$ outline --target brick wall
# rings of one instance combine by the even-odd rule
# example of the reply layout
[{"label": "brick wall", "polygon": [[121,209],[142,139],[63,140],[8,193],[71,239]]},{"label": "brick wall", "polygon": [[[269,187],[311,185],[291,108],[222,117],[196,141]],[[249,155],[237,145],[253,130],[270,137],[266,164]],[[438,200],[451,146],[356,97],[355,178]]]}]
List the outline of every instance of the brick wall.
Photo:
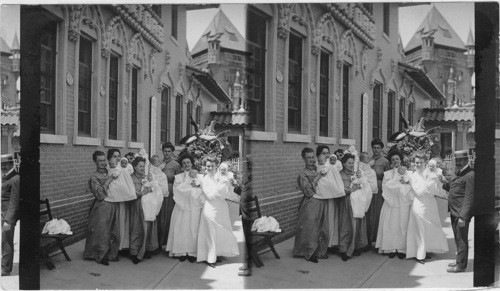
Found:
[{"label": "brick wall", "polygon": [[[56,122],[64,122],[64,130],[63,134],[67,136],[67,144],[42,143],[40,147],[40,199],[49,198],[54,218],[64,219],[70,224],[74,235],[64,243],[70,244],[84,238],[87,225],[88,216],[93,200],[93,195],[87,193],[88,186],[87,181],[95,170],[95,165],[92,160],[92,153],[97,150],[105,152],[111,147],[104,147],[102,141],[106,139],[107,125],[107,109],[106,105],[107,91],[105,96],[94,96],[93,102],[97,102],[96,113],[100,118],[96,138],[101,139],[101,146],[78,145],[74,144],[76,118],[75,113],[75,105],[76,99],[74,86],[66,86],[66,94],[62,98],[65,104],[64,120],[56,120]],[[179,66],[184,66],[187,62],[185,34],[185,15],[180,15],[178,39],[174,41],[170,36],[165,37],[165,45],[167,49],[156,55],[156,70],[152,80],[149,74],[144,79],[145,68],[149,68],[152,45],[144,38],[146,61],[139,73],[138,112],[138,141],[143,143],[145,148],[149,153],[150,137],[150,102],[151,96],[157,96],[156,121],[157,119],[155,151],[162,159],[160,134],[161,106],[161,94],[157,89],[162,85],[160,75],[164,72],[166,64],[166,52],[170,54],[170,65],[167,69],[171,77],[172,81],[165,85],[169,86],[171,91],[171,97],[175,97],[176,90],[185,90],[180,93],[189,98],[193,97],[186,91],[190,88],[188,76],[184,70],[179,74]],[[138,148],[129,148],[130,136],[130,107],[129,80],[130,72],[123,69],[124,76],[120,79],[120,83],[123,87],[119,99],[119,107],[122,111],[123,118],[119,120],[118,126],[124,130],[122,136],[118,138],[126,142],[125,147],[119,148],[123,157],[128,152],[137,152]],[[58,65],[58,78],[66,85],[66,71],[76,77],[78,57],[76,53],[77,42],[73,42],[63,38],[66,47],[65,52],[66,67]],[[99,86],[105,86],[108,77],[107,68],[108,61],[101,57],[100,50],[96,56],[100,58],[100,67],[95,69],[95,74],[99,74]],[[170,104],[171,111],[168,115],[170,121],[169,140],[173,141],[175,126],[173,117],[175,102],[174,98]],[[103,22],[106,26],[116,14],[105,6],[100,6],[103,17]],[[170,6],[164,4],[162,13],[166,32],[170,33],[170,21],[167,17]],[[125,24],[126,33],[129,39],[137,32]],[[211,97],[207,97],[203,90],[201,98],[207,102],[213,102]],[[120,66],[124,69],[126,54],[120,59]],[[124,107],[120,107],[125,98],[129,101]],[[183,120],[182,130],[184,135],[186,126]],[[178,14],[182,14],[186,11],[181,7]],[[185,112],[187,106],[183,103]]]}]

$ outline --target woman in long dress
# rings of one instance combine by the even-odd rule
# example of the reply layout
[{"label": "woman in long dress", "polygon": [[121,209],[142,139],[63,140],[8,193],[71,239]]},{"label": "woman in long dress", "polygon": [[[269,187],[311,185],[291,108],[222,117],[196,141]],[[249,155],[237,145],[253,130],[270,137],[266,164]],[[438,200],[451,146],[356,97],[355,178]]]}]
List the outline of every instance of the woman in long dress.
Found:
[{"label": "woman in long dress", "polygon": [[343,261],[350,259],[352,255],[359,256],[362,250],[368,246],[367,230],[366,221],[366,216],[362,218],[354,218],[350,197],[350,194],[355,191],[361,189],[359,185],[352,185],[352,178],[354,174],[354,164],[355,156],[349,153],[348,153],[343,156],[341,160],[343,168],[340,172],[344,185],[345,196],[339,199],[343,199],[339,208],[339,228],[340,232],[339,237],[339,250]]},{"label": "woman in long dress", "polygon": [[229,198],[233,196],[229,192],[230,187],[220,181],[216,174],[217,164],[217,159],[214,157],[206,157],[206,166],[207,172],[202,179],[202,188],[206,198],[206,201],[203,206],[201,215],[198,235],[197,258],[197,262],[201,262],[205,261],[210,267],[214,267],[217,260],[217,256],[225,256],[230,257],[240,255],[236,238],[233,233],[229,215],[229,210],[225,198]]},{"label": "woman in long dress", "polygon": [[410,209],[412,203],[413,191],[409,183],[408,174],[401,165],[403,158],[402,154],[397,151],[391,151],[388,157],[392,166],[391,170],[384,172],[384,176],[382,184],[382,194],[384,201],[381,212],[379,222],[376,245],[380,254],[389,254],[389,258],[393,258],[396,254],[400,260],[405,258],[407,240],[407,232]]},{"label": "woman in long dress", "polygon": [[429,174],[425,170],[425,155],[417,154],[415,158],[416,171],[410,177],[410,184],[415,193],[415,198],[413,201],[409,218],[407,238],[407,253],[406,258],[415,258],[419,263],[424,263],[427,256],[426,252],[443,253],[448,251],[448,246],[446,238],[441,226],[438,211],[436,199],[434,197],[436,187],[434,180],[429,178]]},{"label": "woman in long dress", "polygon": [[198,234],[202,207],[205,200],[205,196],[201,187],[201,183],[202,175],[198,174],[196,170],[192,170],[192,166],[194,162],[191,156],[185,156],[181,158],[181,162],[184,172],[175,176],[173,188],[175,205],[172,215],[170,228],[166,250],[171,257],[178,257],[181,262],[187,258],[191,263],[196,261],[197,252]]},{"label": "woman in long dress", "polygon": [[143,196],[153,192],[152,188],[143,186],[143,180],[146,178],[145,171],[146,160],[141,157],[136,157],[132,162],[132,164],[134,171],[131,175],[136,191],[137,199],[131,201],[130,216],[130,253],[133,264],[138,264],[143,258],[150,259],[154,251],[158,248],[157,231],[157,221],[146,221],[141,201]]},{"label": "woman in long dress", "polygon": [[89,216],[85,248],[83,256],[87,259],[93,259],[98,263],[105,265],[109,265],[109,261],[118,261],[117,257],[119,244],[119,229],[117,219],[117,204],[105,200],[108,196],[107,191],[111,182],[117,178],[112,175],[108,175],[106,159],[104,152],[100,151],[95,151],[92,156],[96,166],[96,171],[91,177],[88,182],[89,186],[89,191],[94,195],[95,200]]},{"label": "woman in long dress", "polygon": [[319,145],[316,150],[316,155],[318,159],[318,163],[317,170],[320,171],[331,172],[328,173],[318,181],[317,193],[314,197],[318,199],[323,199],[326,201],[325,212],[326,226],[328,230],[327,237],[327,247],[338,247],[339,243],[339,219],[338,215],[340,203],[338,201],[343,200],[337,198],[345,196],[342,179],[339,172],[338,168],[335,163],[333,164],[330,163],[330,150],[328,146],[324,145]]}]

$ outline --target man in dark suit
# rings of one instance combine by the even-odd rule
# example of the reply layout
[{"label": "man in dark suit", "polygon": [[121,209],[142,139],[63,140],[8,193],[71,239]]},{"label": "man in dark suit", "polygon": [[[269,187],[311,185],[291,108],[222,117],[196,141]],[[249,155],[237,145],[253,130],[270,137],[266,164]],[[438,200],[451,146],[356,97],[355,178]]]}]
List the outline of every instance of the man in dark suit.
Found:
[{"label": "man in dark suit", "polygon": [[1,155],[2,184],[1,203],[2,241],[2,257],[1,276],[9,276],[12,270],[14,251],[14,234],[15,226],[19,217],[19,199],[20,177],[14,167],[14,158],[12,154]]},{"label": "man in dark suit", "polygon": [[443,189],[449,192],[448,201],[449,210],[457,251],[456,263],[450,263],[447,271],[453,273],[463,272],[466,270],[468,261],[468,235],[469,225],[472,214],[474,191],[474,177],[473,164],[469,162],[468,152],[465,150],[455,152],[456,169],[457,171],[456,176],[449,182],[443,184]]}]

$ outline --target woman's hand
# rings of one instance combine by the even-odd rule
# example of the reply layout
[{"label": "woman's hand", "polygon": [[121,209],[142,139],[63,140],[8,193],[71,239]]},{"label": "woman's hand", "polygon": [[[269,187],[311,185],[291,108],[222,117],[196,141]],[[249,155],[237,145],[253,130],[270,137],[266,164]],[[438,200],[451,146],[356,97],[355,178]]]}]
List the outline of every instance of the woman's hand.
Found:
[{"label": "woman's hand", "polygon": [[353,184],[351,187],[351,193],[356,191],[362,188],[361,187],[359,184]]}]

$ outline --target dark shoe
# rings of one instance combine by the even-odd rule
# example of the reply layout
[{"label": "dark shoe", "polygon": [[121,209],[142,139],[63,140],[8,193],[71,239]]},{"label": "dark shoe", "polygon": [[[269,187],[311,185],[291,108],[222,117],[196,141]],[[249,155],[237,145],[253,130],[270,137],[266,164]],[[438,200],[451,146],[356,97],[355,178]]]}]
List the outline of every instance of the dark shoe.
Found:
[{"label": "dark shoe", "polygon": [[147,251],[146,251],[144,255],[144,259],[151,259],[152,255],[151,257],[151,252]]},{"label": "dark shoe", "polygon": [[448,264],[448,267],[456,267],[457,265],[457,263],[456,262]]},{"label": "dark shoe", "polygon": [[332,247],[327,250],[331,251],[329,252],[333,254],[338,254],[339,250],[338,247]]},{"label": "dark shoe", "polygon": [[216,262],[218,263],[222,262],[222,258],[221,257],[217,257]]},{"label": "dark shoe", "polygon": [[314,263],[318,263],[318,259],[317,256],[314,255],[310,257],[311,258],[307,260],[306,258],[306,260]]},{"label": "dark shoe", "polygon": [[137,258],[136,254],[135,256],[131,256],[131,261],[132,259],[133,264],[138,264],[141,260]]},{"label": "dark shoe", "polygon": [[116,257],[112,259],[108,259],[109,262],[117,262],[120,260],[118,259],[120,258]]},{"label": "dark shoe", "polygon": [[125,249],[123,250],[119,250],[118,253],[119,255],[124,256],[129,256],[129,251]]},{"label": "dark shoe", "polygon": [[326,255],[323,255],[317,258],[320,259],[328,259],[328,255],[324,254]]},{"label": "dark shoe", "polygon": [[179,259],[180,262],[184,262],[187,258],[187,256],[180,256]]},{"label": "dark shoe", "polygon": [[107,266],[109,266],[109,263],[107,259],[102,259],[100,263],[99,261],[100,264]]},{"label": "dark shoe", "polygon": [[456,273],[465,272],[466,269],[463,269],[457,266],[454,267],[450,268],[447,269],[448,274],[449,273]]},{"label": "dark shoe", "polygon": [[359,249],[355,249],[357,250],[354,250],[353,255],[356,256],[360,256],[361,255],[361,251]]},{"label": "dark shoe", "polygon": [[400,259],[404,259],[406,256],[406,254],[397,252],[397,257]]},{"label": "dark shoe", "polygon": [[350,255],[349,257],[346,253],[341,253],[341,259],[344,261],[346,261],[350,259]]},{"label": "dark shoe", "polygon": [[388,256],[390,257],[388,258],[392,258],[391,259],[395,257],[396,253],[394,252],[390,252]]},{"label": "dark shoe", "polygon": [[215,263],[208,263],[207,261],[207,265],[213,268],[215,268]]},{"label": "dark shoe", "polygon": [[248,269],[238,272],[238,276],[252,276],[252,272],[251,269]]},{"label": "dark shoe", "polygon": [[426,255],[425,259],[427,260],[430,260],[432,258],[427,252]]},{"label": "dark shoe", "polygon": [[188,261],[191,263],[197,262],[196,261],[196,257],[191,256],[187,256]]},{"label": "dark shoe", "polygon": [[425,264],[425,259],[422,260],[416,259],[417,262],[421,264]]},{"label": "dark shoe", "polygon": [[246,265],[247,266],[243,266],[239,268],[239,271],[243,271],[248,269],[252,269],[250,267]]}]

